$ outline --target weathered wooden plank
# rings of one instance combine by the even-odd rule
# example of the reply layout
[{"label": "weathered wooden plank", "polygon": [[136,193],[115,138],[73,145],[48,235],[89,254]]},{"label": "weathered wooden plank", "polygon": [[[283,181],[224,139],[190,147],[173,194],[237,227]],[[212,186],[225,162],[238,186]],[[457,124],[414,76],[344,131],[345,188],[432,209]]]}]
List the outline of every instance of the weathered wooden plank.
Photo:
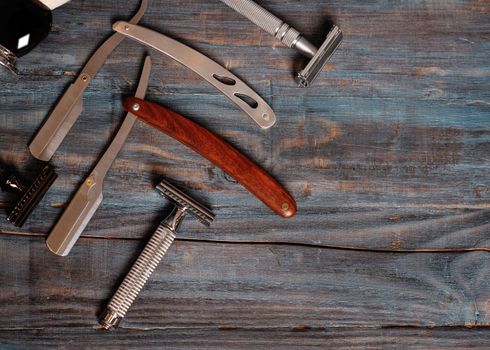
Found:
[{"label": "weathered wooden plank", "polygon": [[[313,90],[294,89],[289,74],[294,56],[291,50],[273,46],[275,41],[217,2],[203,2],[197,10],[191,2],[165,4],[166,12],[154,1],[144,23],[174,35],[229,66],[248,81],[273,104],[280,118],[279,126],[267,132],[259,131],[225,99],[193,74],[164,58],[157,56],[148,97],[171,107],[221,134],[274,174],[298,199],[300,215],[288,223],[279,220],[244,190],[200,158],[171,140],[141,125],[137,126],[107,181],[106,199],[86,233],[97,236],[141,237],[152,229],[160,216],[162,205],[151,187],[162,174],[177,179],[216,207],[219,220],[210,231],[203,232],[199,226],[193,224],[182,234],[189,238],[274,241],[379,249],[426,249],[488,247],[485,236],[488,226],[489,190],[488,159],[490,124],[488,109],[488,20],[488,11],[474,2],[445,4],[440,2],[388,4],[309,2],[305,15],[314,17],[299,24],[308,34],[320,36],[322,14],[331,13],[346,31],[346,40],[334,59],[335,69],[324,73]],[[12,82],[4,75],[0,122],[2,129],[0,159],[21,164],[30,158],[25,146],[63,89],[109,27],[115,13],[123,14],[138,4],[135,0],[131,5],[98,4],[73,2],[56,13],[58,28],[43,45],[21,62],[22,77]],[[88,89],[85,100],[86,109],[54,160],[62,175],[44,203],[52,206],[38,209],[25,231],[47,233],[76,186],[87,173],[120,123],[123,114],[120,104],[121,94],[132,94],[143,49],[125,41],[112,56]],[[296,17],[291,15],[300,5],[269,1],[265,4],[294,23]],[[258,50],[257,62],[250,62],[248,49]],[[445,30],[426,25],[445,21]],[[11,228],[5,223],[0,230],[10,232]],[[135,48],[135,57],[125,53]],[[234,30],[223,31],[225,23]],[[411,31],[399,30],[411,24]]]},{"label": "weathered wooden plank", "polygon": [[[306,138],[298,150],[284,152],[279,158],[289,158],[270,168],[298,199],[300,212],[296,218],[284,223],[243,189],[196,155],[156,132],[139,125],[132,134],[131,139],[107,179],[105,200],[86,234],[105,236],[140,237],[153,228],[162,215],[161,210],[165,204],[152,188],[160,177],[165,175],[196,191],[197,195],[214,206],[219,219],[209,231],[204,232],[196,223],[190,226],[190,235],[184,231],[185,237],[236,240],[280,241],[378,249],[426,249],[488,247],[485,236],[489,219],[488,202],[488,173],[484,156],[486,145],[470,145],[478,140],[478,135],[462,153],[476,156],[469,158],[444,148],[448,135],[439,143],[430,143],[444,131],[434,136],[410,135],[404,140],[384,144],[368,133],[363,134],[369,140],[357,141],[362,137],[360,133],[353,133],[327,144],[317,151],[313,144],[315,137]],[[110,138],[111,130],[94,130],[91,135],[75,133],[69,136],[66,146],[79,153],[78,157],[62,154],[54,159],[61,169],[70,169],[70,173],[62,172],[60,178],[44,203],[50,206],[38,208],[25,230],[47,233],[73,191],[104,147],[104,142],[97,143],[90,138],[97,133],[104,141]],[[17,154],[15,141],[6,144],[6,160],[30,158],[26,151]],[[297,177],[308,163],[318,164],[317,171],[304,173],[304,177]],[[322,155],[322,148],[333,158],[332,164],[321,165],[330,157]],[[242,149],[254,149],[253,141],[262,142],[257,136]],[[1,138],[18,137],[14,128]],[[82,128],[96,120],[88,115],[89,121],[81,120]],[[90,146],[81,149],[77,146],[80,140]],[[3,231],[12,231],[6,222],[1,227]],[[380,142],[379,146],[367,147],[371,142]],[[303,167],[294,164],[297,159],[303,161]],[[303,157],[311,148],[314,155]],[[388,137],[383,135],[379,126],[379,137]],[[152,146],[146,146],[147,139],[151,141]],[[472,164],[452,164],[460,161]],[[408,151],[399,145],[408,146]],[[391,161],[382,161],[387,156]]]},{"label": "weathered wooden plank", "polygon": [[[126,41],[114,52],[86,92],[85,111],[53,161],[61,172],[59,180],[23,230],[14,230],[6,223],[0,224],[0,283],[0,345],[9,348],[93,347],[194,348],[364,348],[485,348],[489,338],[486,329],[465,330],[459,327],[488,326],[488,258],[485,252],[463,250],[490,249],[487,233],[490,225],[489,157],[490,143],[490,36],[490,9],[483,1],[312,1],[304,2],[265,0],[260,2],[320,43],[325,33],[325,19],[332,18],[345,32],[344,43],[312,90],[297,89],[291,77],[303,60],[217,1],[153,1],[142,23],[187,43],[231,69],[269,101],[278,115],[278,126],[262,132],[212,87],[179,65],[152,53],[155,62],[148,97],[164,104],[219,133],[273,173],[298,199],[300,214],[289,222],[279,219],[224,174],[173,141],[138,123],[107,180],[104,202],[70,257],[58,259],[48,252],[42,241],[81,179],[86,175],[122,120],[121,96],[132,94],[144,49]],[[0,71],[0,162],[15,162],[23,171],[31,161],[26,145],[59,96],[103,37],[109,35],[112,21],[128,17],[139,1],[73,1],[55,13],[55,30],[32,54],[20,60],[21,76],[15,79]],[[152,188],[164,174],[215,208],[218,220],[208,229],[191,220],[185,222],[180,238],[174,245],[118,333],[104,334],[94,331],[96,316],[137,253],[150,233],[169,207]],[[368,250],[401,251],[441,251],[447,248],[459,253],[376,253]],[[6,207],[12,198],[2,193],[0,207]],[[323,249],[319,246],[353,248],[367,251]],[[10,231],[39,237],[9,237]]]},{"label": "weathered wooden plank", "polygon": [[[218,218],[210,228],[203,227],[197,221],[189,220],[185,222],[180,233],[180,237],[189,239],[237,242],[258,242],[306,244],[319,246],[398,251],[411,250],[416,251],[490,249],[487,236],[489,215],[488,211],[416,209],[345,209],[325,208],[325,216],[314,211],[289,221],[275,219],[272,223],[269,216],[259,212],[250,212],[255,217],[244,222],[244,217],[234,214],[244,209],[237,207],[215,208]],[[151,198],[151,205],[144,206],[123,204],[126,199],[120,197],[120,202],[107,198],[84,233],[84,237],[119,238],[142,238],[152,231],[168,212],[170,206],[152,193]],[[32,233],[46,234],[61,210],[52,208],[37,209],[28,227]],[[4,233],[21,231],[3,223]]]},{"label": "weathered wooden plank", "polygon": [[[411,326],[415,327],[452,326],[488,326],[489,271],[490,256],[483,252],[448,254],[419,254],[377,253],[264,244],[224,244],[178,241],[172,247],[125,319],[124,327],[141,329],[183,327],[291,328],[300,325],[311,327],[362,327]],[[143,245],[142,241],[124,240],[82,239],[67,258],[56,257],[46,250],[41,237],[3,237],[0,241],[0,250],[4,266],[0,274],[2,289],[0,296],[0,328],[86,327],[90,329],[97,324],[97,316]]]},{"label": "weathered wooden plank", "polygon": [[[462,349],[487,349],[490,331],[483,329],[406,329],[402,328],[386,329],[356,329],[328,328],[317,330],[309,330],[300,326],[287,330],[277,330],[265,329],[261,330],[205,329],[150,329],[146,330],[120,329],[116,332],[108,333],[98,332],[84,328],[47,328],[32,330],[14,330],[0,331],[0,345],[12,350],[29,348],[38,349],[68,348],[72,349],[119,349],[124,348],[139,349],[187,349],[191,350],[240,349],[310,349],[314,348],[351,349]],[[79,342],[74,339],[84,339]]]}]

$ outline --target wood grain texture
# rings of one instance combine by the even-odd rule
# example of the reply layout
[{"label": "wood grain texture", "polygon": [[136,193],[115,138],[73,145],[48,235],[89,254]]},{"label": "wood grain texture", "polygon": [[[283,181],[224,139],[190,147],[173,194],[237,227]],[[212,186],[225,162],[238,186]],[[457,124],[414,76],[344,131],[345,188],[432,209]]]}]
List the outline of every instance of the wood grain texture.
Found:
[{"label": "wood grain texture", "polygon": [[[126,40],[115,50],[85,93],[83,113],[53,159],[61,175],[22,231],[0,222],[0,321],[0,348],[119,348],[124,345],[133,348],[223,349],[380,348],[488,348],[489,322],[490,171],[490,2],[477,0],[371,1],[295,1],[263,0],[259,2],[319,44],[327,32],[325,22],[332,20],[344,31],[344,42],[311,89],[297,89],[292,76],[306,61],[218,1],[152,1],[140,24],[178,39],[225,66],[251,86],[273,107],[279,120],[276,127],[260,131],[239,110],[198,76],[151,50],[154,65],[147,98],[175,110],[226,139],[255,162],[267,169],[298,201],[298,214],[286,222],[272,213],[232,179],[193,152],[139,122],[106,179],[104,201],[68,259],[53,257],[42,242],[75,190],[104,149],[124,118],[123,97],[133,95],[145,49]],[[110,34],[113,21],[129,18],[138,1],[72,1],[54,13],[54,30],[44,43],[19,62],[20,75],[15,78],[0,70],[0,162],[13,163],[28,177],[36,175],[26,146],[45,117],[92,52]],[[97,331],[97,316],[151,233],[170,207],[153,188],[164,175],[213,208],[218,218],[208,230],[193,220],[186,221],[174,244],[118,332],[107,334]],[[7,208],[12,198],[1,192],[0,206]]]},{"label": "wood grain texture", "polygon": [[[171,137],[198,153],[241,184],[277,214],[285,218],[289,218],[296,214],[297,210],[296,202],[292,197],[274,178],[258,165],[254,163],[231,145],[215,134],[186,118],[163,106],[133,97],[128,97],[122,102],[127,112],[131,112],[141,120]],[[136,104],[138,109],[133,109]]]},{"label": "wood grain texture", "polygon": [[[365,327],[369,328],[412,327],[486,327],[490,325],[490,316],[487,305],[490,294],[489,270],[490,256],[484,252],[445,254],[376,253],[271,244],[249,244],[197,242],[177,240],[172,246],[122,323],[123,328],[147,329],[180,327],[185,328],[231,327],[261,329],[291,329],[297,326],[314,327]],[[15,263],[2,270],[1,279],[10,282],[2,290],[0,302],[4,311],[0,316],[2,327],[29,329],[43,328],[86,327],[88,331],[97,328],[97,318],[124,276],[120,271],[127,271],[146,242],[139,240],[115,240],[89,239],[81,240],[67,258],[58,257],[46,250],[43,237],[4,237],[1,242],[2,258]]]},{"label": "wood grain texture", "polygon": [[47,329],[41,329],[26,331],[11,330],[7,331],[0,331],[0,344],[9,349],[24,349],[24,344],[29,343],[35,348],[55,348],[61,343],[72,349],[100,349],[102,343],[105,349],[140,348],[143,342],[145,349],[189,349],[193,350],[240,349],[263,349],[280,350],[289,348],[302,350],[307,349],[323,349],[327,348],[340,349],[393,349],[404,348],[424,350],[430,348],[463,350],[468,349],[486,349],[489,338],[488,333],[484,330],[450,329],[414,329],[410,328],[380,329],[365,329],[337,328],[325,330],[304,329],[300,327],[290,330],[278,330],[274,332],[266,332],[259,330],[236,330],[227,328],[219,329],[213,328],[204,330],[194,329],[147,329],[144,333],[129,329],[121,329],[116,333],[102,333],[94,330],[84,338],[83,344],[75,340],[84,329],[73,327],[69,327],[62,333],[57,333]]}]

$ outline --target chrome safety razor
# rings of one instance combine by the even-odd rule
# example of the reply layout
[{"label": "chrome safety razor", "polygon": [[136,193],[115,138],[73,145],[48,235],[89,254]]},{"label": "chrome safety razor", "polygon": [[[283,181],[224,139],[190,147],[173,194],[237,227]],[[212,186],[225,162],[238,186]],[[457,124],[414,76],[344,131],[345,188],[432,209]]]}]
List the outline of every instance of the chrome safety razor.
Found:
[{"label": "chrome safety razor", "polygon": [[20,179],[17,175],[12,172],[2,171],[0,166],[0,188],[4,191],[15,193],[19,195],[19,199],[12,207],[8,215],[7,219],[17,227],[22,227],[25,222],[43,198],[56,179],[57,175],[53,167],[46,165],[31,184],[27,184]]},{"label": "chrome safety razor", "polygon": [[312,59],[303,70],[296,75],[296,80],[299,85],[303,87],[308,87],[315,79],[342,41],[342,32],[335,24],[331,29],[324,42],[319,49],[318,49],[301,35],[296,29],[285,23],[274,15],[251,0],[220,0],[225,4],[247,18],[261,28],[289,47],[294,48],[304,55]]},{"label": "chrome safety razor", "polygon": [[182,192],[177,188],[168,182],[164,180],[156,187],[161,195],[166,197],[175,203],[175,207],[171,214],[161,223],[119,287],[111,299],[102,315],[100,323],[104,329],[109,330],[116,328],[125,315],[152,273],[159,263],[175,239],[176,233],[180,225],[187,213],[190,213],[208,227],[213,220],[215,216],[212,212],[195,200]]}]

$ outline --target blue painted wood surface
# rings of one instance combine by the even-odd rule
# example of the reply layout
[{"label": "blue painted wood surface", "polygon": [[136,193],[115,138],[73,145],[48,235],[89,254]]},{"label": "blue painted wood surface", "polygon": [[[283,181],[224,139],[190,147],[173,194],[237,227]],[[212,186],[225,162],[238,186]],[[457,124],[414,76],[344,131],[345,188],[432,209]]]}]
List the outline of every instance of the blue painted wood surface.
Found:
[{"label": "blue painted wood surface", "polygon": [[[84,111],[53,160],[61,176],[22,230],[0,223],[0,283],[0,344],[7,348],[43,347],[118,348],[125,345],[146,348],[265,348],[292,349],[317,347],[352,348],[435,347],[454,348],[487,347],[489,318],[490,147],[490,1],[293,1],[265,0],[260,3],[301,30],[318,45],[326,33],[325,22],[331,20],[344,29],[344,42],[314,86],[306,90],[297,88],[291,76],[305,61],[218,1],[167,1],[152,1],[141,23],[190,45],[232,70],[270,103],[279,118],[276,128],[260,130],[239,110],[198,76],[165,57],[125,40],[110,57],[85,93]],[[42,243],[79,183],[86,176],[123,120],[122,98],[134,93],[142,59],[148,51],[155,62],[147,98],[161,103],[220,134],[269,171],[297,198],[299,214],[287,221],[276,216],[231,179],[190,150],[138,122],[106,181],[104,201],[69,258],[54,257]],[[23,173],[33,176],[27,144],[59,97],[97,46],[109,35],[112,21],[129,18],[138,1],[74,1],[54,12],[54,32],[36,50],[19,61],[20,76],[16,78],[0,71],[0,162],[16,164]],[[193,220],[185,221],[178,239],[116,334],[97,332],[97,316],[147,239],[170,206],[152,188],[164,175],[213,207],[218,219],[208,230]],[[0,204],[6,209],[13,199],[2,193]]]}]

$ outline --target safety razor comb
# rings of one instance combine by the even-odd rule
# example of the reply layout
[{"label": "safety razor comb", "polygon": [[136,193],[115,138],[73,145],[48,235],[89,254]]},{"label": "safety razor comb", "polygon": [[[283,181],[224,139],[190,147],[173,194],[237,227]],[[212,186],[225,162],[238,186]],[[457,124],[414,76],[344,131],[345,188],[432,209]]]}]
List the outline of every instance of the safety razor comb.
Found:
[{"label": "safety razor comb", "polygon": [[166,197],[175,204],[173,211],[159,226],[128,273],[116,292],[111,299],[102,315],[100,323],[104,329],[109,330],[116,328],[124,317],[151,275],[173,242],[180,225],[187,213],[190,213],[205,225],[209,226],[214,219],[215,215],[209,210],[198,202],[165,180],[162,180],[157,189],[161,195]]},{"label": "safety razor comb", "polygon": [[25,222],[35,208],[42,199],[57,177],[57,176],[52,166],[46,165],[36,178],[30,185],[26,185],[17,175],[9,172],[4,172],[0,179],[0,186],[2,190],[15,193],[20,195],[19,200],[13,206],[8,215],[7,219],[17,227],[22,227]]},{"label": "safety razor comb", "polygon": [[311,58],[306,67],[296,75],[296,82],[302,87],[308,87],[318,75],[340,44],[342,40],[342,32],[335,24],[331,29],[321,47],[318,49],[305,38],[294,28],[284,22],[251,0],[220,0],[225,4],[234,10],[239,13],[289,47],[297,49],[302,54]]}]

